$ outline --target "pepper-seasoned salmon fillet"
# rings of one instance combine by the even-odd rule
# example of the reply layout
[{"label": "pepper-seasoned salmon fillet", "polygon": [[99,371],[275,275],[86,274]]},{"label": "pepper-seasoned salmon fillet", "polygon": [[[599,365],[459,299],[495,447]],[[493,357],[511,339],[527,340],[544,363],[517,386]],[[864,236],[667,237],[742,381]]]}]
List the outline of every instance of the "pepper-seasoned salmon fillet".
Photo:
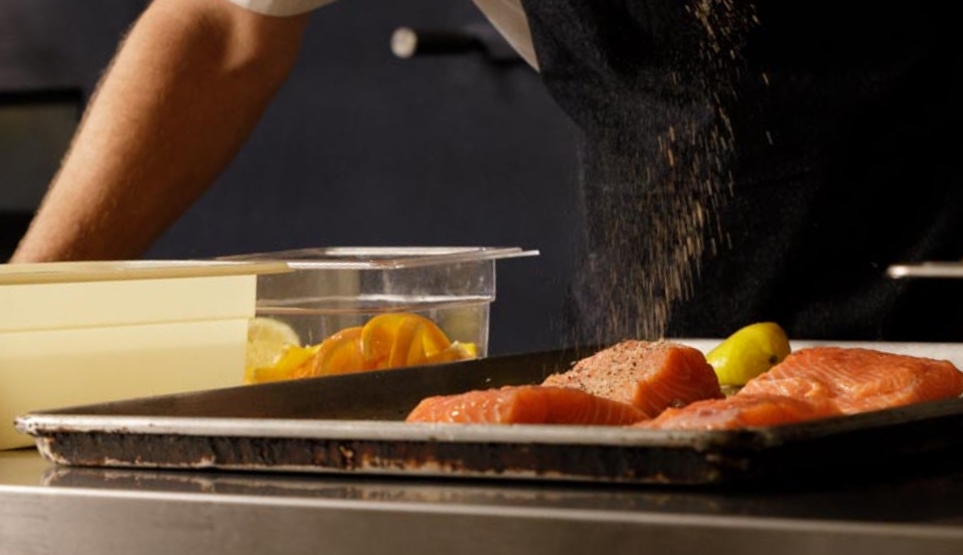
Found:
[{"label": "pepper-seasoned salmon fillet", "polygon": [[595,396],[576,389],[536,386],[507,386],[502,388],[467,392],[462,394],[425,398],[408,416],[405,422],[500,424],[561,424],[584,425],[626,425],[641,421],[646,418],[644,413],[631,405]]},{"label": "pepper-seasoned salmon fillet", "polygon": [[669,408],[656,419],[639,423],[635,426],[654,429],[715,430],[773,426],[794,423],[841,415],[839,409],[829,400],[805,400],[782,396],[762,394],[750,395],[734,395],[724,400],[709,400],[696,402],[680,409]]},{"label": "pepper-seasoned salmon fillet", "polygon": [[667,408],[684,406],[694,401],[723,398],[717,376],[701,351],[687,346],[666,341],[651,342],[632,340],[627,340],[581,360],[569,371],[551,376],[544,381],[542,385],[578,389],[597,396],[634,405],[650,418],[654,418]]},{"label": "pepper-seasoned salmon fillet", "polygon": [[963,374],[951,362],[897,354],[862,348],[814,347],[796,351],[766,373],[750,380],[737,396],[762,394],[779,395],[806,400],[830,400],[844,414],[852,414],[901,406],[921,402],[957,397],[963,394]]}]

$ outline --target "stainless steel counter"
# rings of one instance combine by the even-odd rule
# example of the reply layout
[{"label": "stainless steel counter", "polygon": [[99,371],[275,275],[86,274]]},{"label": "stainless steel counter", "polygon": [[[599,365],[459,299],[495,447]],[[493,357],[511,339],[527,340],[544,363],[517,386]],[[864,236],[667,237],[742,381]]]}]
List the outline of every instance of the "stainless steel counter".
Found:
[{"label": "stainless steel counter", "polygon": [[717,491],[534,484],[389,480],[287,475],[115,470],[53,467],[31,450],[0,453],[0,554],[91,553],[194,553],[239,555],[249,553],[484,553],[662,553],[819,554],[963,553],[963,474],[946,474],[880,483],[838,484],[795,491]]}]

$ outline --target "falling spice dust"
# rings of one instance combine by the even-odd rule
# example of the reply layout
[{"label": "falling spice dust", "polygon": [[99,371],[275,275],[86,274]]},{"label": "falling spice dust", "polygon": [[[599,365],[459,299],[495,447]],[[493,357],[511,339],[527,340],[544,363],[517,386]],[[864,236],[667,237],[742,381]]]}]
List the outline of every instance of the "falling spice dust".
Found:
[{"label": "falling spice dust", "polygon": [[745,70],[740,53],[749,30],[759,22],[752,7],[734,0],[696,0],[684,8],[696,40],[695,56],[674,79],[688,83],[687,91],[696,109],[664,126],[651,147],[638,150],[626,164],[625,151],[609,156],[611,164],[620,164],[621,179],[637,190],[662,190],[660,195],[630,194],[605,208],[606,213],[594,215],[605,221],[596,243],[611,254],[591,270],[596,293],[588,320],[591,330],[581,330],[580,339],[598,344],[612,343],[625,338],[654,339],[665,337],[673,303],[691,298],[703,255],[713,256],[729,246],[729,241],[716,216],[733,193],[734,132],[728,109],[737,99],[736,86]]}]

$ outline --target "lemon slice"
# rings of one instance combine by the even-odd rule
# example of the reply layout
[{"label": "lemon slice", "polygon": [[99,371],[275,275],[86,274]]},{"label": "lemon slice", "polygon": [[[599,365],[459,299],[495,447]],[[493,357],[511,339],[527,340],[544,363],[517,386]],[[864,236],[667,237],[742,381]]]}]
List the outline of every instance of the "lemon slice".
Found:
[{"label": "lemon slice", "polygon": [[285,349],[284,353],[270,366],[248,368],[245,374],[245,384],[257,384],[296,378],[300,368],[320,350],[321,344],[309,347],[300,347],[296,345],[292,345]]},{"label": "lemon slice", "polygon": [[255,317],[249,321],[245,370],[249,372],[253,369],[269,367],[274,365],[286,351],[289,346],[300,346],[301,342],[297,333],[286,323],[276,319],[261,317]]},{"label": "lemon slice", "polygon": [[477,346],[472,343],[462,343],[455,341],[447,348],[427,357],[425,362],[434,364],[435,363],[453,362],[473,359],[477,358]]},{"label": "lemon slice", "polygon": [[760,322],[739,329],[706,355],[706,359],[714,369],[722,386],[742,386],[755,377],[763,373],[786,358],[790,352],[790,345],[786,333],[778,324],[771,322]]}]

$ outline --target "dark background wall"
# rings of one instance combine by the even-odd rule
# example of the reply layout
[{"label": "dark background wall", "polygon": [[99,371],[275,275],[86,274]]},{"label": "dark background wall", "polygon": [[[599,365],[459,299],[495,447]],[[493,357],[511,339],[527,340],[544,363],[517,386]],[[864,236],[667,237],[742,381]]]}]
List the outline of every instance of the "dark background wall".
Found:
[{"label": "dark background wall", "polygon": [[[574,269],[577,197],[572,127],[543,89],[536,73],[523,64],[495,65],[478,53],[399,60],[389,50],[390,35],[400,25],[428,29],[456,29],[485,22],[469,0],[343,0],[314,14],[297,67],[241,153],[210,190],[149,252],[151,258],[185,258],[324,245],[500,245],[540,249],[540,258],[505,261],[498,265],[498,298],[493,308],[492,353],[552,348],[567,342],[561,324],[568,284]],[[124,32],[146,3],[127,0],[0,0],[0,92],[76,87],[88,96]],[[0,166],[0,191],[31,185],[6,181]]]}]

